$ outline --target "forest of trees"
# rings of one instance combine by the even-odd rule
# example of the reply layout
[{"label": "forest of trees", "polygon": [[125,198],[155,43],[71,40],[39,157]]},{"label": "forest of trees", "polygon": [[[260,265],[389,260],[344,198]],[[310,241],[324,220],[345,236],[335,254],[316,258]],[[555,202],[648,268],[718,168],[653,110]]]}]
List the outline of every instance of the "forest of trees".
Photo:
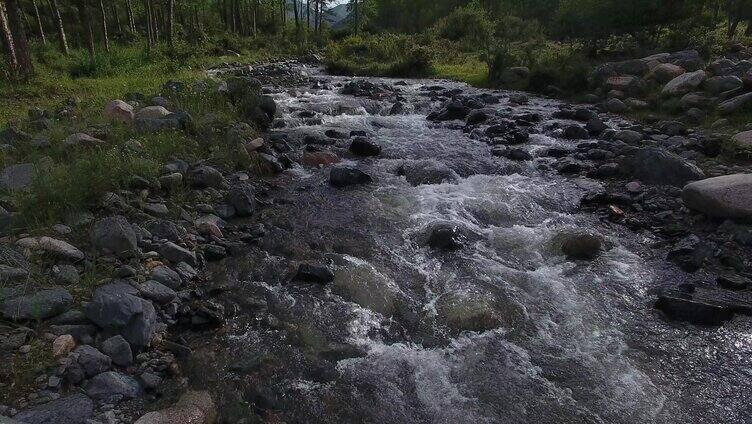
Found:
[{"label": "forest of trees", "polygon": [[[332,0],[1,0],[0,5],[0,27],[2,46],[11,75],[30,75],[34,69],[30,44],[56,44],[63,54],[68,54],[70,48],[86,48],[93,59],[96,51],[109,51],[113,43],[142,42],[149,50],[158,44],[172,46],[175,40],[191,42],[210,34],[222,33],[243,36],[285,33],[294,38],[314,34],[324,40],[329,30],[325,16],[329,8],[337,4]],[[455,32],[486,31],[499,38],[507,37],[520,22],[537,27],[539,33],[556,40],[602,40],[614,35],[626,34],[652,41],[668,28],[679,26],[686,32],[690,26],[725,25],[729,39],[741,33],[752,34],[752,0],[409,0],[349,0],[345,30],[353,33],[372,32],[420,33],[435,26],[459,7],[472,5],[487,15],[487,22],[455,22]]]}]

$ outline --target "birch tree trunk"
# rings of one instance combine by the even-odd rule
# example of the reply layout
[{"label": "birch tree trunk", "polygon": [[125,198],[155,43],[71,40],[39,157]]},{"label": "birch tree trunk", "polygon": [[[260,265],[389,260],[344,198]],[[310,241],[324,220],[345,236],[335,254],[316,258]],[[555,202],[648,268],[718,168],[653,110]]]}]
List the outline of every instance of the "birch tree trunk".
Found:
[{"label": "birch tree trunk", "polygon": [[101,15],[101,22],[103,38],[106,53],[110,51],[109,39],[108,30],[106,10],[105,9],[103,0],[99,0],[100,11]]},{"label": "birch tree trunk", "polygon": [[0,2],[0,32],[2,32],[4,44],[6,48],[6,54],[9,68],[14,74],[18,66],[18,63],[15,50],[13,38],[8,22],[3,4]]},{"label": "birch tree trunk", "polygon": [[30,76],[34,71],[22,17],[20,9],[17,0],[6,0],[7,14],[8,23],[13,40],[13,44],[19,69],[24,76]]},{"label": "birch tree trunk", "polygon": [[68,56],[69,51],[66,34],[64,29],[62,17],[58,5],[57,0],[49,0],[49,3],[52,14],[53,19],[58,35],[59,42],[60,44],[60,48],[64,55]]},{"label": "birch tree trunk", "polygon": [[46,38],[43,25],[42,26],[42,21],[37,4],[36,0],[32,0],[32,4],[34,11],[35,16],[40,39],[41,39],[42,44],[46,44]]}]

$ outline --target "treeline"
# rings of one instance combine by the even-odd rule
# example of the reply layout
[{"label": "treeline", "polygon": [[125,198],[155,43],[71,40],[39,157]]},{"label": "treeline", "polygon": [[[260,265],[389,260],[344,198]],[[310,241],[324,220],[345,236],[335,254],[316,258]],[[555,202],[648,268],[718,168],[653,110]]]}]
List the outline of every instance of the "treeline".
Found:
[{"label": "treeline", "polygon": [[459,7],[474,5],[485,11],[492,20],[503,20],[511,16],[538,24],[548,37],[558,39],[576,38],[583,39],[601,39],[614,35],[629,34],[635,36],[652,35],[670,25],[707,25],[724,21],[727,26],[727,35],[732,38],[746,22],[746,35],[752,35],[752,0],[474,0],[354,0],[350,3],[363,3],[363,19],[359,24],[373,31],[387,31],[409,33],[417,33],[425,31]]},{"label": "treeline", "polygon": [[109,51],[112,42],[125,43],[144,42],[150,50],[161,43],[172,47],[176,41],[195,42],[208,35],[224,33],[242,36],[255,36],[259,34],[276,34],[287,28],[293,28],[296,34],[321,33],[326,21],[325,14],[332,0],[0,0],[0,37],[10,76],[26,77],[34,73],[31,44],[55,43],[63,54],[68,55],[71,48],[87,48],[92,61],[97,50]]}]

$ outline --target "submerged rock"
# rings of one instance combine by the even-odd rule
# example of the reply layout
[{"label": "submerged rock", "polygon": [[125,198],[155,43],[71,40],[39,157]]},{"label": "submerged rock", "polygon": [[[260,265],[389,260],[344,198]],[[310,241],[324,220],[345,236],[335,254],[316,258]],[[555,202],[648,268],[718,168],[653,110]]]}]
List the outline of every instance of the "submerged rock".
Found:
[{"label": "submerged rock", "polygon": [[671,319],[688,322],[699,325],[718,326],[731,319],[734,314],[730,307],[723,305],[718,305],[681,297],[677,297],[670,295],[661,295],[654,306],[664,313]]},{"label": "submerged rock", "polygon": [[434,160],[423,160],[421,161],[414,161],[403,164],[399,171],[400,174],[405,176],[406,179],[411,185],[416,186],[427,184],[433,184],[452,183],[457,181],[459,177],[454,171],[445,164]]},{"label": "submerged rock", "polygon": [[331,169],[329,182],[333,186],[341,188],[354,185],[368,184],[373,181],[372,177],[364,172],[356,168],[348,166],[339,166]]},{"label": "submerged rock", "polygon": [[295,276],[295,280],[300,281],[325,285],[334,281],[335,275],[328,267],[309,264],[299,264],[297,272]]}]

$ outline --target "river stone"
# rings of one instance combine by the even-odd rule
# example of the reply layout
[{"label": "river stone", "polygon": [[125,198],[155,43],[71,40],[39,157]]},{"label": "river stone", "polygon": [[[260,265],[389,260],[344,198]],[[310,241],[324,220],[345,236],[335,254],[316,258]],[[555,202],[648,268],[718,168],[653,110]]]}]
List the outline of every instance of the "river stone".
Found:
[{"label": "river stone", "polygon": [[173,406],[164,410],[151,412],[138,419],[134,424],[206,424],[214,422],[217,413],[215,405],[208,391],[189,391],[181,396],[180,400]]},{"label": "river stone", "polygon": [[169,220],[163,219],[154,219],[145,223],[145,228],[151,235],[157,239],[166,240],[174,242],[178,242],[182,240],[186,237],[187,233],[184,228]]},{"label": "river stone", "polygon": [[356,168],[348,166],[339,166],[331,169],[329,181],[332,186],[342,188],[353,185],[368,184],[374,181],[372,177],[364,172]]},{"label": "river stone", "polygon": [[142,284],[138,288],[141,296],[145,298],[161,304],[166,304],[171,302],[176,299],[177,296],[174,290],[154,280],[148,280]]},{"label": "river stone", "polygon": [[465,245],[466,238],[459,225],[448,223],[440,223],[434,225],[431,229],[427,244],[433,249],[446,250],[456,250],[461,248]]},{"label": "river stone", "polygon": [[56,289],[42,290],[32,294],[13,297],[2,301],[2,316],[6,319],[14,321],[35,320],[44,320],[58,315],[68,310],[72,306],[73,300],[72,296],[67,290],[60,288],[54,288]]},{"label": "river stone", "polygon": [[79,393],[67,396],[42,404],[21,412],[14,416],[14,420],[20,423],[33,424],[81,424],[86,422],[93,416],[94,410],[94,403],[89,397]]},{"label": "river stone", "polygon": [[738,89],[743,86],[742,80],[735,76],[716,76],[710,78],[705,81],[704,86],[705,90],[711,94],[716,96],[728,91]]},{"label": "river stone", "polygon": [[24,163],[9,166],[3,169],[2,174],[0,174],[0,188],[11,191],[18,191],[27,190],[31,185],[33,181],[35,173],[35,165],[31,163]]},{"label": "river stone", "polygon": [[82,147],[87,148],[101,146],[108,144],[104,141],[84,133],[75,133],[66,138],[63,142],[64,146],[69,147]]},{"label": "river stone", "polygon": [[571,140],[585,139],[589,139],[589,133],[586,128],[580,125],[570,125],[565,127],[563,133],[564,138]]},{"label": "river stone", "polygon": [[733,138],[733,140],[739,148],[744,149],[752,149],[752,130],[743,132],[736,134]]},{"label": "river stone", "polygon": [[561,249],[568,259],[573,260],[594,260],[602,250],[602,241],[600,237],[594,234],[587,232],[575,232],[568,234],[562,234],[560,237]]},{"label": "river stone", "polygon": [[255,193],[253,187],[247,184],[232,187],[226,196],[225,202],[234,207],[237,215],[241,217],[246,217],[252,215],[256,208],[256,204]]},{"label": "river stone", "polygon": [[95,400],[106,401],[110,399],[114,396],[119,395],[126,399],[133,399],[139,397],[142,391],[140,384],[133,378],[115,371],[109,371],[100,374],[89,380],[84,387],[85,393]]},{"label": "river stone", "polygon": [[169,261],[174,264],[184,262],[192,266],[197,266],[196,254],[191,251],[172,242],[163,243],[159,248],[160,255]]},{"label": "river stone", "polygon": [[736,174],[711,178],[687,184],[682,193],[682,198],[685,205],[689,208],[709,216],[719,218],[752,219],[752,174]]},{"label": "river stone", "polygon": [[114,122],[120,122],[128,124],[132,123],[134,119],[134,110],[131,105],[121,100],[112,100],[105,105],[104,114],[106,120]]},{"label": "river stone", "polygon": [[137,238],[134,229],[125,217],[117,215],[98,220],[94,225],[92,232],[92,244],[102,253],[106,255],[113,254],[123,258],[131,257],[138,251]]},{"label": "river stone", "polygon": [[68,243],[64,241],[44,236],[40,237],[30,237],[21,239],[16,242],[18,246],[27,249],[41,251],[50,255],[75,262],[82,260],[85,256],[81,251]]},{"label": "river stone", "polygon": [[408,183],[414,186],[447,183],[454,183],[460,178],[455,172],[444,163],[433,160],[422,160],[420,161],[410,161],[403,164],[400,170],[400,174],[404,175]]},{"label": "river stone", "polygon": [[[455,336],[464,331],[472,331],[479,332],[491,330],[499,327],[504,323],[499,313],[495,310],[491,296],[456,291],[443,294],[437,299],[435,305],[437,321],[449,328],[451,334]],[[510,309],[509,313],[514,314]]]},{"label": "river stone", "polygon": [[85,373],[86,377],[90,378],[101,373],[110,370],[112,361],[111,358],[90,345],[83,345],[76,348],[74,352],[78,357],[77,361]]},{"label": "river stone", "polygon": [[121,334],[134,348],[139,349],[149,344],[156,328],[156,313],[152,303],[137,296],[139,291],[125,281],[114,281],[95,290],[92,301],[85,305],[84,312],[89,320],[112,335]]},{"label": "river stone", "polygon": [[647,77],[648,78],[656,81],[661,84],[665,84],[685,73],[685,71],[682,67],[669,63],[663,63],[654,67],[650,72]]},{"label": "river stone", "polygon": [[192,187],[199,189],[214,188],[221,188],[226,185],[223,175],[216,169],[210,166],[205,165],[201,165],[190,171],[188,179]]},{"label": "river stone", "polygon": [[162,106],[149,106],[141,109],[135,114],[135,118],[139,120],[156,120],[161,119],[169,115],[170,113],[167,109]]},{"label": "river stone", "polygon": [[732,98],[723,102],[719,104],[717,108],[720,114],[731,114],[736,112],[751,105],[752,105],[752,93],[747,93]]},{"label": "river stone", "polygon": [[668,96],[674,96],[683,95],[693,90],[702,84],[706,77],[706,73],[702,70],[697,70],[699,71],[685,73],[675,78],[665,85],[662,91],[662,94]]},{"label": "river stone", "polygon": [[129,343],[121,335],[116,335],[102,342],[102,352],[111,358],[113,363],[116,365],[124,367],[130,366],[133,362],[133,354]]},{"label": "river stone", "polygon": [[623,130],[617,132],[614,136],[615,139],[623,142],[627,144],[634,145],[638,143],[643,140],[643,134],[639,132],[631,130]]},{"label": "river stone", "polygon": [[733,317],[733,311],[727,306],[715,305],[700,301],[667,295],[661,295],[656,303],[655,307],[665,313],[667,317],[674,320],[683,321],[698,325],[719,326]]},{"label": "river stone", "polygon": [[378,156],[381,152],[381,148],[375,143],[371,141],[361,137],[356,137],[351,143],[349,150],[354,154],[358,156]]},{"label": "river stone", "polygon": [[705,178],[704,174],[697,166],[674,154],[662,149],[653,147],[637,149],[633,156],[626,158],[623,163],[625,169],[631,176],[640,181],[647,184],[664,185],[670,185],[678,187],[682,187],[689,182]]},{"label": "river stone", "polygon": [[156,267],[152,270],[150,278],[174,290],[176,290],[180,288],[182,284],[182,281],[178,273],[166,266],[162,265]]},{"label": "river stone", "polygon": [[295,278],[296,281],[300,281],[324,285],[333,282],[336,275],[327,267],[304,263],[299,265]]},{"label": "river stone", "polygon": [[612,113],[623,113],[629,110],[629,107],[622,101],[616,98],[611,98],[613,99],[608,100],[605,105],[607,110]]}]

